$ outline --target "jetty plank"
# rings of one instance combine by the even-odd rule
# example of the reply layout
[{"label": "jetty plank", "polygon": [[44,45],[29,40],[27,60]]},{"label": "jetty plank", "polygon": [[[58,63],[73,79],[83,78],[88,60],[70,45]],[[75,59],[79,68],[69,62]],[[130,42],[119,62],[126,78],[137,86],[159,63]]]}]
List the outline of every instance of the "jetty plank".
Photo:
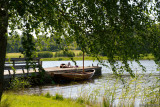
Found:
[{"label": "jetty plank", "polygon": [[[68,71],[66,72],[73,71],[78,71],[83,69],[83,67],[73,68],[67,68],[53,67],[47,67],[49,68],[45,68],[43,69],[47,72],[45,73],[50,75],[52,73],[62,73]],[[32,75],[30,74],[35,73],[38,75],[39,71],[39,69],[36,69],[37,72],[36,73],[34,69],[29,69],[27,73],[27,69],[18,69],[16,70],[15,71],[15,77],[18,77],[16,76],[20,77],[20,75],[23,76],[28,73],[28,74]],[[96,73],[95,71],[95,75],[101,75],[101,67],[96,67],[98,66],[94,67],[85,67],[84,70],[95,69]],[[10,70],[10,73],[9,71],[8,73],[6,69],[4,73],[5,78],[11,78],[12,76],[10,75],[14,75],[14,70]]]}]

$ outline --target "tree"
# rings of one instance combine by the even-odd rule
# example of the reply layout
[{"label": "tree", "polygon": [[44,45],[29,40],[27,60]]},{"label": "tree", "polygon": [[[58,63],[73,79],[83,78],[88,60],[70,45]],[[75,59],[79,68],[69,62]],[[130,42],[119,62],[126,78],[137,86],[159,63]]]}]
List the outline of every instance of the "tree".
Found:
[{"label": "tree", "polygon": [[[36,51],[32,33],[33,31],[37,35],[41,32],[45,37],[48,35],[54,36],[56,39],[56,43],[60,43],[62,40],[62,38],[65,38],[65,44],[68,45],[74,41],[76,41],[77,45],[86,53],[98,58],[98,54],[103,51],[107,56],[112,66],[115,62],[114,58],[115,54],[121,57],[125,65],[124,68],[132,75],[132,71],[127,62],[128,58],[134,59],[138,60],[140,52],[136,50],[144,50],[143,53],[147,53],[146,52],[143,47],[148,41],[151,46],[150,47],[153,53],[158,50],[159,46],[158,41],[154,41],[156,44],[153,49],[153,38],[142,33],[149,30],[154,22],[149,16],[151,12],[156,14],[156,3],[153,4],[153,2],[141,0],[103,0],[1,0],[0,3],[0,51],[1,49],[0,56],[0,101],[3,90],[3,80],[5,57],[6,53],[7,35],[8,33],[12,36],[16,31],[15,29],[19,29],[23,32],[22,43],[24,50],[24,54],[27,58],[31,58],[35,51]],[[113,66],[112,70],[117,74],[115,67]],[[154,54],[156,58],[159,58],[159,54]],[[7,32],[7,28],[10,28],[10,32]],[[159,36],[155,35],[159,40]],[[146,37],[148,40],[146,43]]]},{"label": "tree", "polygon": [[21,41],[21,37],[17,34],[16,35],[10,36],[8,37],[7,42],[7,52],[12,53],[17,53],[21,51],[22,49]]}]

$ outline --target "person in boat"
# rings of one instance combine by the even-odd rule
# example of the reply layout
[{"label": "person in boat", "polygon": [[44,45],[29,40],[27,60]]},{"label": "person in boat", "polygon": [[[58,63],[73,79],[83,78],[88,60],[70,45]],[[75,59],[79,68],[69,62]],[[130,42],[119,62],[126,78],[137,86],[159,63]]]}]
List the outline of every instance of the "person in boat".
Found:
[{"label": "person in boat", "polygon": [[69,61],[68,63],[68,67],[71,67],[71,65]]},{"label": "person in boat", "polygon": [[62,63],[60,66],[60,68],[72,68],[73,66],[72,67],[69,61],[68,64],[66,64]]},{"label": "person in boat", "polygon": [[[64,64],[63,62],[60,66],[60,68],[74,68],[74,66],[71,66],[71,63],[69,61],[68,64]],[[75,64],[75,68],[78,68],[80,66],[76,65]]]},{"label": "person in boat", "polygon": [[63,62],[60,66],[60,68],[67,68],[69,67],[65,64]]}]

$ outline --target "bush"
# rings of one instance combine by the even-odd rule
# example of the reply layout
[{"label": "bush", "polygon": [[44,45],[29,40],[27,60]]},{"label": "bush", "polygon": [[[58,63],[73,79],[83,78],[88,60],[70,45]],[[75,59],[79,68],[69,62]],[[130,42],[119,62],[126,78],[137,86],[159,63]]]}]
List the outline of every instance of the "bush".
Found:
[{"label": "bush", "polygon": [[83,52],[80,52],[76,55],[79,56],[83,56]]},{"label": "bush", "polygon": [[46,98],[50,98],[51,96],[52,95],[48,92],[44,95]]},{"label": "bush", "polygon": [[74,57],[75,55],[75,53],[71,51],[67,51],[69,52],[57,52],[55,53],[55,57]]},{"label": "bush", "polygon": [[31,85],[29,81],[30,81],[30,78],[25,79],[23,78],[17,78],[17,77],[13,79],[10,84],[10,89],[15,90],[13,91],[24,90],[25,88],[26,87],[30,87]]},{"label": "bush", "polygon": [[[57,94],[59,93],[56,93],[55,98],[57,100],[64,100],[63,95]],[[53,97],[53,99],[54,99],[54,98]]]},{"label": "bush", "polygon": [[46,51],[44,52],[38,52],[38,57],[41,58],[49,58],[53,57],[53,53],[51,52]]}]

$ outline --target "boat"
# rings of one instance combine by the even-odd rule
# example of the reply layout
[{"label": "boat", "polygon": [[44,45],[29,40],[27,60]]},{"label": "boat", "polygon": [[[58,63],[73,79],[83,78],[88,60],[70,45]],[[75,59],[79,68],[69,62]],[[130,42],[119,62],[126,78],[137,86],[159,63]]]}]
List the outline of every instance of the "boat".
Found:
[{"label": "boat", "polygon": [[[52,73],[52,78],[53,76],[56,80],[60,79],[59,80],[63,79],[61,80],[70,80],[77,81],[90,79],[94,74],[95,73],[95,69],[88,70],[84,70],[84,52],[83,54],[83,69],[81,70],[75,69],[75,71],[72,71],[68,72],[70,71],[63,72],[59,73],[61,72]],[[68,68],[66,67],[60,67],[60,68],[64,69],[62,68]],[[66,66],[65,63],[64,65]]]},{"label": "boat", "polygon": [[94,75],[95,71],[94,69],[90,69],[92,70],[87,70],[83,72],[84,71],[74,72],[65,72],[61,74],[60,75],[62,79],[69,80],[79,81],[80,80],[88,80],[89,79]]}]

